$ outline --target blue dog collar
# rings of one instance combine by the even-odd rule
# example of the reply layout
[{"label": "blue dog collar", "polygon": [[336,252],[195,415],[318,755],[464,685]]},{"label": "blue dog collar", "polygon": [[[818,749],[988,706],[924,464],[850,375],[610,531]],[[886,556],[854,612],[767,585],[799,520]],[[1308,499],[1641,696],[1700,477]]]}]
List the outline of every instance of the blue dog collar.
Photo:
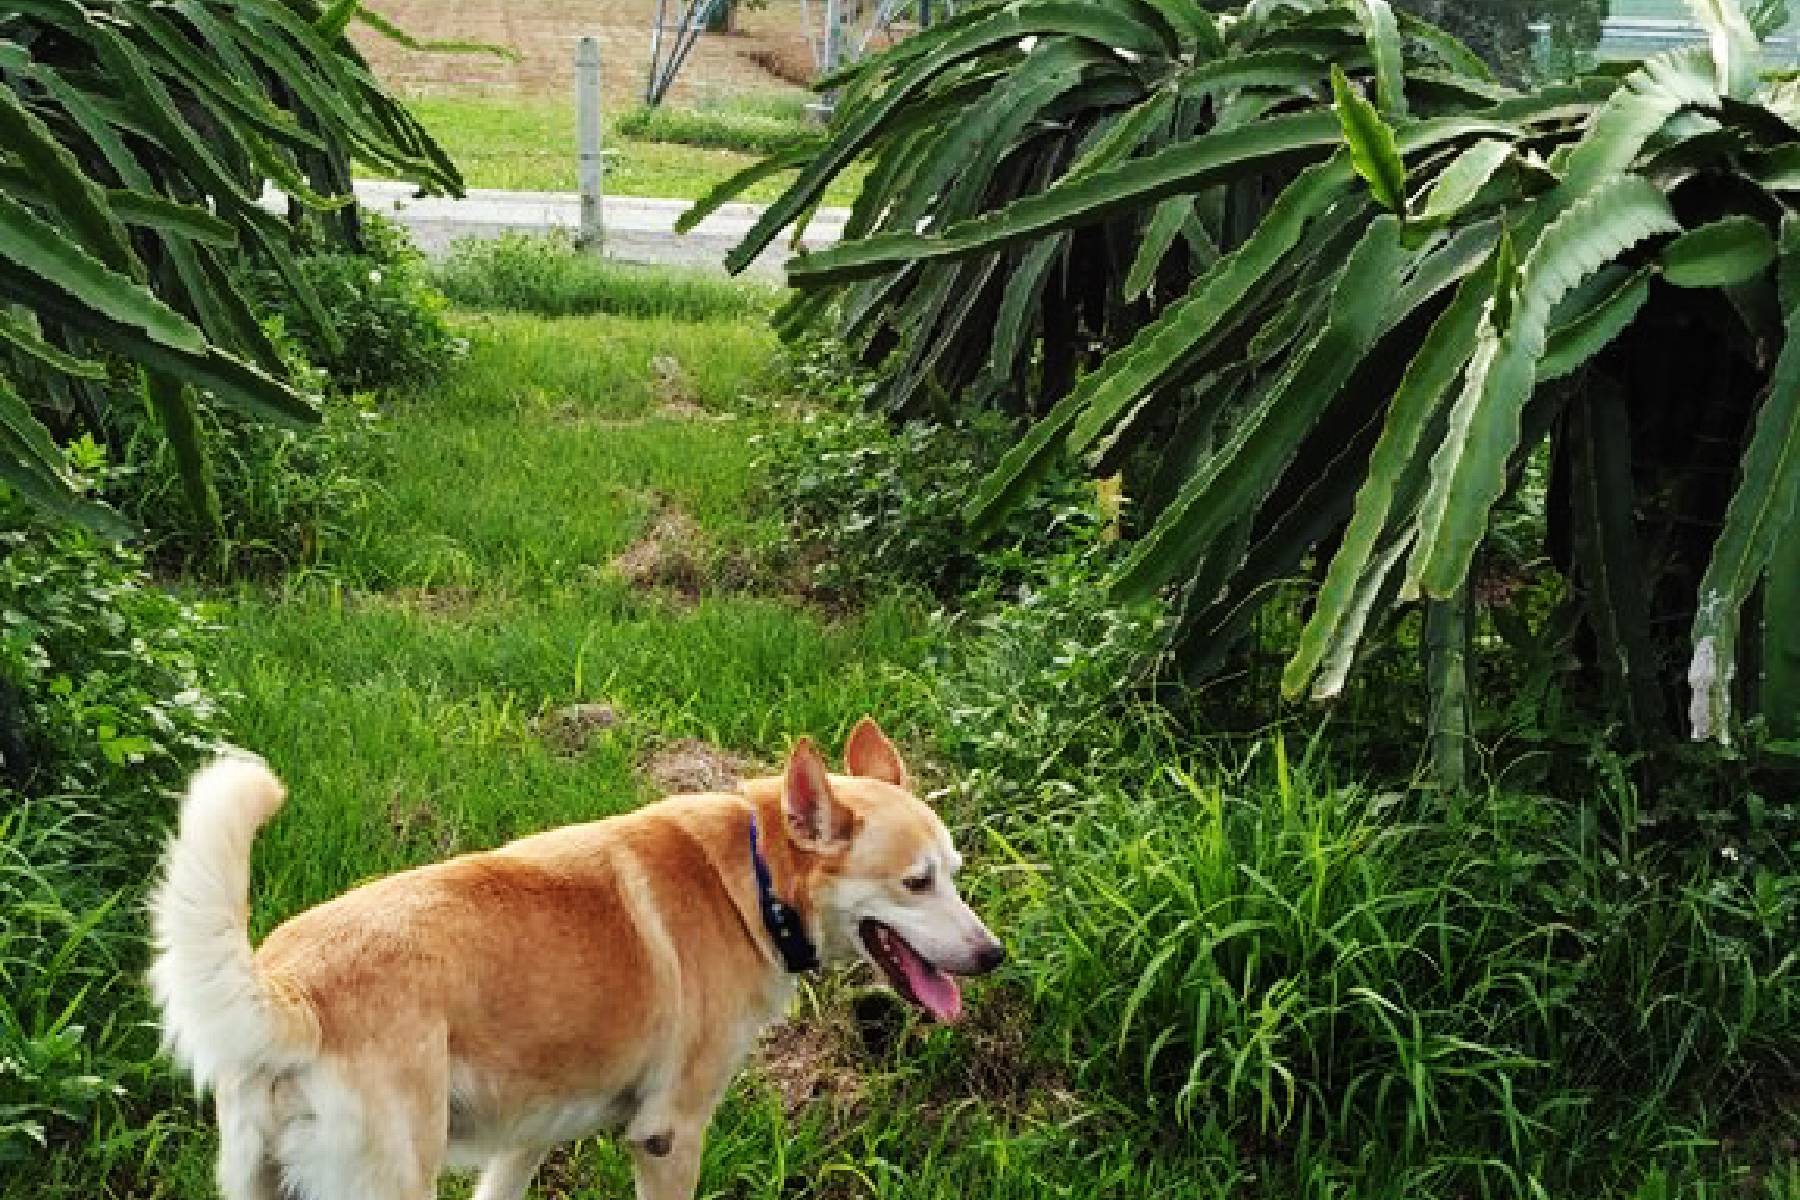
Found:
[{"label": "blue dog collar", "polygon": [[817,970],[820,965],[816,949],[808,936],[798,913],[795,909],[775,896],[769,868],[760,851],[756,818],[753,813],[750,824],[750,851],[757,884],[759,909],[765,926],[774,942],[788,972],[800,974]]}]

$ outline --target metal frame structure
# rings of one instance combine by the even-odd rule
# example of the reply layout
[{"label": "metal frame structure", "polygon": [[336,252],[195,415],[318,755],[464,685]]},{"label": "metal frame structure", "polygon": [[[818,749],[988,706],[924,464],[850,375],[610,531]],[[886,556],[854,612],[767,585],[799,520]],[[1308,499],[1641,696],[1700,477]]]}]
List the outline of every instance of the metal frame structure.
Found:
[{"label": "metal frame structure", "polygon": [[[819,73],[825,75],[867,54],[878,38],[895,41],[897,25],[908,15],[915,17],[920,27],[928,26],[935,17],[953,14],[957,0],[839,0],[819,0],[820,12],[815,20],[813,0],[800,0],[801,21]],[[700,37],[732,0],[658,0],[651,44],[651,62],[645,90],[645,103],[653,107],[662,102]],[[680,18],[671,25],[670,10],[679,6]],[[820,107],[829,112],[829,99]]]},{"label": "metal frame structure", "polygon": [[[652,31],[651,62],[646,84],[645,103],[653,107],[661,103],[700,36],[714,17],[715,13],[728,5],[729,0],[679,0],[683,8],[680,23],[672,27],[668,23],[669,0],[658,0],[655,25]],[[665,55],[665,33],[674,33],[674,38]]]}]

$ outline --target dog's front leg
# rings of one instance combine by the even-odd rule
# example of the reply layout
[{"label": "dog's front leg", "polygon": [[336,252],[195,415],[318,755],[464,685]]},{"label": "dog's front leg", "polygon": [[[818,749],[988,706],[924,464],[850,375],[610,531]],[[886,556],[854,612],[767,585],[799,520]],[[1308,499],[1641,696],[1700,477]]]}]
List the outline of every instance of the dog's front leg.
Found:
[{"label": "dog's front leg", "polygon": [[533,1176],[547,1154],[545,1150],[533,1147],[503,1152],[493,1157],[483,1171],[473,1200],[521,1200],[526,1194]]},{"label": "dog's front leg", "polygon": [[666,1122],[667,1127],[632,1139],[629,1144],[634,1168],[637,1200],[692,1200],[697,1186],[707,1121],[682,1120]]}]

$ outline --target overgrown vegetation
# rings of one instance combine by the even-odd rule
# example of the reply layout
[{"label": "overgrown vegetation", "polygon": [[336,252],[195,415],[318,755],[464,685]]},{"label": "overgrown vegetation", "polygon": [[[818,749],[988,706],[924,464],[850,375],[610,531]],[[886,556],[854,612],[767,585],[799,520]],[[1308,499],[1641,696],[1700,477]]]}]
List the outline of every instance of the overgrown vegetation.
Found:
[{"label": "overgrown vegetation", "polygon": [[477,309],[528,312],[550,317],[598,314],[650,316],[692,321],[765,313],[773,307],[773,289],[748,283],[737,283],[697,272],[690,274],[617,262],[577,249],[566,234],[536,235],[510,234],[494,239],[469,239],[459,243],[433,273],[434,281],[453,302]]},{"label": "overgrown vegetation", "polygon": [[[784,502],[825,558],[920,546],[945,567],[934,663],[918,680],[933,741],[955,766],[952,793],[1007,866],[991,897],[1021,930],[1015,979],[1034,1056],[1081,1094],[1177,1137],[1203,1195],[1787,1195],[1795,1185],[1800,816],[1777,760],[1680,750],[1668,726],[1638,726],[1619,682],[1668,696],[1705,638],[1678,643],[1722,558],[1741,572],[1704,622],[1786,591],[1795,476],[1788,464],[1783,187],[1759,163],[1785,159],[1785,85],[1733,83],[1749,27],[1714,8],[1716,46],[1535,93],[1511,93],[1447,37],[1376,4],[1255,4],[1220,22],[1165,4],[983,8],[852,73],[827,151],[765,163],[801,174],[766,226],[791,218],[853,153],[875,159],[846,244],[794,260],[784,333],[831,329],[872,372],[771,458],[806,486]],[[979,549],[982,534],[1031,505],[1066,455],[1125,484],[1118,543],[1087,536],[1020,579]],[[994,470],[969,453],[961,479],[889,468],[892,445],[955,439],[971,401],[1026,431]],[[1793,702],[1745,679],[1786,651],[1757,649],[1698,690],[1764,716],[1700,731],[1758,734]],[[1284,716],[1273,693],[1294,647],[1287,685],[1347,695],[1331,715]],[[974,537],[942,541],[949,487]],[[1652,642],[1655,657],[1636,661],[1620,641],[1624,618]],[[1409,550],[1426,605],[1396,603]],[[856,515],[863,481],[883,502],[878,533]],[[1423,547],[1456,560],[1436,587]],[[1455,774],[1413,775],[1426,751]],[[1723,421],[1716,442],[1684,420]]]},{"label": "overgrown vegetation", "polygon": [[156,1037],[144,1028],[136,969],[142,955],[135,891],[155,860],[169,813],[167,792],[223,733],[223,720],[207,667],[207,623],[198,611],[152,584],[138,555],[78,528],[54,527],[9,496],[0,507],[0,693],[0,1174],[10,1176],[46,1153],[83,1155],[97,1174],[108,1155],[154,1137],[161,1121],[134,1118],[135,1104],[171,1096],[152,1060]]},{"label": "overgrown vegetation", "polygon": [[1750,1182],[1782,1161],[1796,1014],[1791,943],[1798,887],[1785,852],[1748,870],[1740,859],[1677,854],[1647,838],[1623,792],[1579,802],[1482,790],[1452,803],[1332,783],[1322,763],[1288,763],[1280,739],[1252,747],[1243,763],[1139,759],[1140,777],[1101,789],[1077,775],[1050,822],[1028,818],[1014,834],[1046,855],[1052,878],[1032,919],[1041,1050],[1073,1067],[1085,1088],[1105,1090],[1172,1124],[1278,1194],[1322,1194],[1335,1184],[1360,1194],[1627,1195],[1663,1171],[1692,1187],[1742,1169]]},{"label": "overgrown vegetation", "polygon": [[[1678,730],[1723,743],[1758,735],[1763,716],[1800,706],[1762,666],[1781,631],[1755,637],[1740,615],[1795,562],[1797,342],[1790,336],[1794,224],[1779,164],[1798,149],[1789,82],[1759,80],[1752,24],[1732,5],[1695,5],[1713,43],[1529,93],[1503,86],[1455,39],[1376,0],[1254,4],[1224,20],[1197,9],[1122,0],[1072,10],[1053,3],[978,10],[850,70],[826,150],[765,162],[800,174],[731,258],[744,265],[853,158],[875,160],[843,245],[793,260],[788,332],[825,320],[883,380],[871,403],[903,417],[932,411],[946,394],[1011,415],[1030,431],[965,499],[970,523],[990,528],[1059,457],[1124,474],[1132,548],[1108,584],[1122,598],[1177,592],[1179,655],[1194,681],[1242,666],[1261,612],[1305,580],[1309,613],[1286,649],[1285,693],[1338,696],[1368,638],[1423,604],[1435,753],[1444,779],[1460,781],[1469,733],[1468,644],[1494,590],[1481,572],[1494,512],[1546,446],[1551,473],[1539,543],[1566,585],[1563,607],[1581,620],[1579,700],[1619,725],[1630,750],[1665,753]],[[1503,625],[1534,638],[1542,610]],[[1646,761],[1649,780],[1677,770]]]},{"label": "overgrown vegetation", "polygon": [[982,586],[1004,587],[1036,574],[1040,561],[1088,544],[1104,521],[1092,487],[1064,473],[1040,488],[999,528],[978,537],[961,514],[961,493],[970,476],[992,468],[1011,441],[1010,422],[980,410],[943,423],[920,420],[891,426],[884,418],[859,411],[862,396],[879,385],[875,379],[849,372],[840,354],[827,344],[815,344],[790,357],[790,385],[809,400],[810,411],[760,444],[757,468],[770,501],[791,520],[803,559],[816,559],[812,581],[827,592],[862,597],[897,585],[920,588],[951,600]]},{"label": "overgrown vegetation", "polygon": [[251,421],[234,412],[202,405],[197,414],[218,504],[216,525],[184,503],[180,457],[158,424],[140,412],[120,412],[115,431],[121,465],[107,474],[104,497],[143,532],[143,542],[155,565],[209,577],[260,576],[319,564],[327,543],[344,534],[371,499],[365,464],[382,422],[374,390],[431,385],[467,348],[448,326],[445,297],[427,280],[425,262],[401,231],[373,213],[361,213],[361,250],[332,249],[313,239],[294,259],[295,269],[314,286],[319,312],[297,302],[275,270],[248,270],[244,286],[263,312],[264,331],[282,358],[287,379],[319,400],[319,423],[303,431]]},{"label": "overgrown vegetation", "polygon": [[333,392],[350,393],[385,387],[420,387],[437,379],[461,348],[445,320],[446,298],[432,285],[426,262],[402,230],[374,213],[358,212],[359,243],[344,248],[319,243],[295,260],[295,268],[317,299],[316,304],[299,303],[277,269],[254,271],[248,288],[266,312],[280,319],[281,327],[320,374],[319,383]]},{"label": "overgrown vegetation", "polygon": [[[1754,447],[1782,401],[1785,206],[1784,92],[1733,99],[1694,55],[1528,97],[1504,97],[1451,42],[1401,17],[1398,61],[1377,4],[1256,3],[1209,50],[1198,6],[1022,2],[972,9],[877,65],[926,89],[918,122],[875,143],[862,242],[805,260],[820,279],[900,251],[916,256],[830,298],[811,286],[783,319],[838,317],[864,361],[800,340],[779,372],[761,290],[606,266],[548,239],[467,246],[429,274],[378,222],[328,221],[364,258],[305,234],[289,249],[326,322],[267,258],[228,261],[294,394],[325,396],[323,423],[294,434],[200,403],[218,519],[172,501],[190,478],[123,361],[108,357],[109,437],[68,441],[64,469],[150,532],[140,553],[4,500],[0,516],[0,848],[0,1195],[71,1200],[211,1196],[210,1125],[156,1057],[142,992],[138,901],[176,786],[195,757],[225,734],[270,756],[295,798],[258,844],[254,930],[373,875],[634,805],[667,789],[669,763],[754,771],[803,731],[830,741],[866,710],[896,729],[971,858],[967,884],[1012,951],[958,1028],[925,1027],[836,980],[820,983],[718,1113],[701,1191],[767,1200],[1051,1198],[1799,1197],[1800,807],[1765,760],[1699,751],[1652,774],[1602,714],[1608,642],[1585,538],[1706,509],[1676,493],[1705,477],[1715,517],[1759,475]],[[1470,303],[1469,353],[1431,356],[1454,379],[1490,377],[1532,305],[1548,306],[1551,349],[1592,346],[1582,368],[1522,401],[1529,437],[1467,440],[1501,450],[1502,495],[1483,515],[1465,629],[1401,610],[1360,640],[1360,689],[1326,712],[1277,707],[1280,664],[1329,605],[1292,578],[1328,579],[1371,481],[1339,487],[1382,440],[1437,322]],[[1547,250],[1594,193],[1559,208],[1598,128],[1638,127],[1674,89],[1688,106],[1647,137],[1606,136],[1607,154],[1697,233],[1621,247],[1626,273],[1544,300],[1618,240],[1599,219],[1567,263]],[[1472,646],[1468,787],[1420,786],[1414,770],[1432,728],[1423,648]],[[1207,501],[1243,540],[1182,590],[1116,589],[1168,514]],[[1792,736],[1790,570],[1763,579],[1762,700],[1772,737]],[[593,1200],[628,1187],[622,1155],[591,1143],[551,1165],[555,1190]],[[1246,265],[1321,174],[1332,197],[1228,306],[1214,290]],[[1192,686],[1211,587],[1256,612],[1231,630],[1226,669]],[[1665,471],[1690,408],[1720,420],[1722,476]],[[1100,218],[1013,239],[1019,208],[1106,190]],[[1228,137],[1257,180],[1169,205]],[[843,122],[916,97],[853,82]],[[1353,298],[1372,322],[1417,305],[1367,346],[1345,337]],[[1571,459],[1605,442],[1633,453],[1625,479]],[[1436,157],[1411,152],[1446,119],[1462,129]],[[1422,446],[1458,419],[1446,381]],[[982,477],[1005,481],[1004,504],[967,506]],[[1771,564],[1796,542],[1770,502]],[[1408,264],[1395,288],[1374,288],[1373,261]],[[1345,400],[1308,374],[1330,351]],[[1730,364],[1714,380],[1663,344]],[[1108,427],[1094,388],[1132,401]],[[1263,161],[1280,130],[1314,139]],[[1146,38],[1127,70],[1109,47]]]},{"label": "overgrown vegetation", "polygon": [[[1643,804],[1627,760],[1601,751],[1591,792],[1572,800],[1506,783],[1449,795],[1347,779],[1334,724],[1236,737],[1195,735],[1216,698],[1154,689],[1169,631],[1157,605],[1118,605],[1103,584],[1127,548],[1102,541],[1097,523],[1015,580],[1009,554],[979,555],[932,630],[933,660],[914,680],[924,729],[951,765],[950,809],[986,842],[993,867],[981,890],[1014,944],[1006,993],[986,1002],[1019,1007],[1024,1069],[1052,1073],[1125,1143],[1174,1143],[1197,1195],[1328,1195],[1711,1195],[1732,1187],[1786,1196],[1800,1116],[1790,1108],[1800,1007],[1792,944],[1800,925],[1799,810],[1779,794],[1741,797],[1704,838],[1674,836]],[[852,488],[898,435],[859,417],[836,426],[846,448],[818,464]],[[790,515],[824,554],[858,555],[870,535],[854,521],[823,525],[804,507]],[[889,508],[884,538],[905,544],[938,518],[924,503]],[[820,435],[805,424],[770,434],[801,455]],[[1421,725],[1388,707],[1382,738],[1398,743]],[[967,1061],[952,1054],[941,1087],[962,1087]],[[854,385],[811,389],[854,406]],[[849,443],[856,430],[869,433],[862,457]]]},{"label": "overgrown vegetation", "polygon": [[773,154],[819,144],[818,126],[806,111],[803,98],[775,95],[764,97],[734,97],[731,103],[694,108],[682,108],[665,105],[635,107],[618,119],[615,128],[619,134],[633,139],[740,151],[750,153]]}]

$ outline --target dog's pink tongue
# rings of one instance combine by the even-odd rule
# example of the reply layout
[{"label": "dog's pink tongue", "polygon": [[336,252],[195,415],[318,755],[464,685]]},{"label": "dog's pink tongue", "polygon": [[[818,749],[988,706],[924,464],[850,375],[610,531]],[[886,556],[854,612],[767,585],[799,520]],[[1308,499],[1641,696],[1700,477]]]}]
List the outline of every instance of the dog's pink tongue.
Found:
[{"label": "dog's pink tongue", "polygon": [[956,982],[950,975],[925,962],[907,946],[897,957],[913,994],[924,1008],[937,1020],[946,1024],[956,1022],[961,1014],[961,994]]}]

